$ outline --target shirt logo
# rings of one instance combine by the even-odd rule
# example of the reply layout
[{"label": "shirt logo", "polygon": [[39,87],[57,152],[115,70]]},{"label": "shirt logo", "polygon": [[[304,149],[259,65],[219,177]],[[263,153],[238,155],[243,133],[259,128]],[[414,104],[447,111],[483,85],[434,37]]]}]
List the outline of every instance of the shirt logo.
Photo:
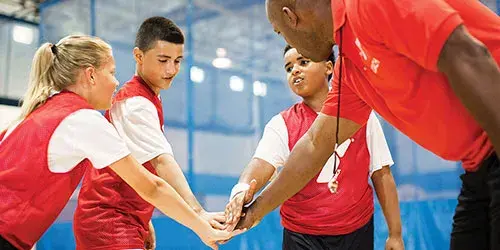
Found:
[{"label": "shirt logo", "polygon": [[[365,52],[361,43],[357,37],[355,40],[355,44],[359,51],[359,54],[362,59],[366,62],[367,61],[369,61],[369,57],[366,52]],[[380,65],[380,61],[377,58],[373,57],[371,59],[371,63],[370,68],[372,72],[377,73]],[[366,70],[367,68],[365,67],[362,69]]]},{"label": "shirt logo", "polygon": [[326,164],[324,166],[316,181],[318,182],[316,183],[327,183],[332,179],[334,172],[333,174],[334,164],[334,157],[337,157],[336,166],[337,170],[338,168],[342,157],[344,156],[350,145],[354,140],[353,138],[347,140],[343,143],[337,148],[337,154],[334,153],[328,160]]},{"label": "shirt logo", "polygon": [[374,58],[372,58],[371,65],[371,70],[375,73],[379,72],[378,71],[378,67],[380,66],[380,61],[378,59]]}]

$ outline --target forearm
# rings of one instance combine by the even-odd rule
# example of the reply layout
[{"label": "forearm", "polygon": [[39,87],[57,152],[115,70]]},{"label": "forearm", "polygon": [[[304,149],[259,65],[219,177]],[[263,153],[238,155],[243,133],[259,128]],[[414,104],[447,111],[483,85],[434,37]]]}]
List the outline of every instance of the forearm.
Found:
[{"label": "forearm", "polygon": [[199,216],[196,213],[167,182],[151,173],[145,168],[140,165],[131,155],[129,155],[109,165],[109,167],[129,185],[137,192],[140,197],[157,208],[166,215],[194,231],[198,234],[203,230],[211,226]]},{"label": "forearm", "polygon": [[201,205],[198,201],[190,188],[188,183],[180,167],[172,156],[168,155],[162,155],[152,162],[157,172],[158,176],[167,182],[182,198],[195,212],[199,213],[204,210]]},{"label": "forearm", "polygon": [[179,223],[189,228],[198,234],[207,227],[209,227],[208,223],[199,216],[174,189],[174,188],[167,183],[163,180],[155,176],[157,179],[158,187],[155,192],[148,196],[143,198],[147,201],[153,205],[163,213],[169,217],[173,219]]},{"label": "forearm", "polygon": [[387,165],[380,170],[373,173],[372,178],[372,182],[384,215],[386,220],[387,225],[389,229],[389,236],[395,236],[400,237],[402,232],[401,219],[398,196],[395,182],[389,167]]},{"label": "forearm", "polygon": [[263,215],[267,214],[276,208],[285,201],[301,190],[309,181],[313,177],[318,173],[329,157],[333,153],[334,145],[332,145],[327,149],[320,150],[322,149],[316,147],[311,140],[310,135],[306,134],[299,141],[294,148],[285,166],[273,182],[269,184],[269,185],[255,201],[251,208],[258,210],[259,214]]},{"label": "forearm", "polygon": [[271,178],[276,170],[272,165],[265,161],[261,159],[257,158],[253,158],[247,166],[243,171],[239,179],[238,183],[244,183],[249,184],[254,179],[257,181],[256,186],[256,192],[263,188]]},{"label": "forearm", "polygon": [[[257,217],[263,217],[302,189],[322,168],[334,151],[336,139],[335,135],[337,127],[335,117],[320,114],[306,134],[296,143],[284,167],[278,175],[276,179],[272,181],[256,200],[250,208]],[[356,132],[361,126],[347,119],[340,119],[339,144],[346,140]]]}]

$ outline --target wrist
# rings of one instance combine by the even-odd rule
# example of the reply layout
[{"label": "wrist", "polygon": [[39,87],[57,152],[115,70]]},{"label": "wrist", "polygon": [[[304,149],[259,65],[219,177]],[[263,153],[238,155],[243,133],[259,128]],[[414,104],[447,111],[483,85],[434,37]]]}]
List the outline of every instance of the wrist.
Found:
[{"label": "wrist", "polygon": [[266,214],[262,208],[261,203],[262,205],[262,196],[261,198],[260,196],[256,198],[252,204],[248,209],[247,213],[247,216],[252,216],[250,217],[254,220],[252,221],[260,221],[265,215]]},{"label": "wrist", "polygon": [[245,183],[238,183],[232,188],[229,200],[230,201],[237,195],[243,192],[244,192],[248,191],[250,187],[249,184]]},{"label": "wrist", "polygon": [[389,230],[389,237],[394,238],[401,238],[402,236],[401,230]]},{"label": "wrist", "polygon": [[200,216],[196,216],[196,221],[195,225],[191,228],[197,235],[201,235],[205,234],[207,230],[211,228],[210,224],[205,220],[201,217]]}]

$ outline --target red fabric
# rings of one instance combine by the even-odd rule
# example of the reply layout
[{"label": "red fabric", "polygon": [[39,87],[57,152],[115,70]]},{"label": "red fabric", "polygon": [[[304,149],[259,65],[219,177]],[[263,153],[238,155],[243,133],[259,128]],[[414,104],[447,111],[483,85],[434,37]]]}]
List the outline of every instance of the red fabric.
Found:
[{"label": "red fabric", "polygon": [[[350,233],[360,228],[370,220],[373,214],[373,192],[371,187],[368,183],[370,157],[366,141],[366,126],[364,126],[351,138],[352,142],[344,155],[340,160],[339,168],[343,170],[338,178],[339,188],[335,195],[330,192],[326,183],[317,183],[317,174],[303,189],[288,200],[282,205],[280,211],[282,224],[287,229],[299,233],[315,235],[340,235]],[[316,112],[303,103],[298,103],[282,113],[288,132],[290,151],[297,142],[308,130],[317,116]]]},{"label": "red fabric", "polygon": [[[487,46],[498,63],[500,59],[500,18],[478,1],[448,0],[366,0],[361,4],[360,0],[331,0],[336,44],[342,43],[343,66],[342,70],[341,109],[341,117],[363,124],[372,108],[394,126],[422,146],[444,159],[463,162],[463,167],[472,172],[494,149],[485,132],[465,109],[452,90],[445,76],[437,71],[437,65],[439,54],[451,32],[463,23],[471,34]],[[335,69],[337,73],[331,91],[322,111],[328,115],[337,116],[338,75],[339,66],[337,61]]]},{"label": "red fabric", "polygon": [[[77,249],[122,249],[127,248],[142,249],[149,230],[148,225],[155,207],[145,201],[126,183],[110,169],[106,168],[101,170],[95,169],[89,169],[85,175],[74,217],[74,227]],[[135,76],[120,89],[114,98],[113,103],[123,101],[129,98],[138,96],[145,97],[154,104],[157,110],[161,128],[163,125],[163,114],[161,101],[139,76]],[[156,174],[155,169],[149,161],[142,165],[152,173]],[[108,111],[105,116],[110,120]]]},{"label": "red fabric", "polygon": [[[67,173],[51,173],[48,166],[48,147],[50,139],[55,130],[64,119],[75,111],[82,109],[91,109],[90,105],[81,97],[73,93],[64,91],[48,99],[46,103],[29,115],[0,145],[0,235],[18,249],[31,249],[34,244],[51,225],[65,206],[81,179],[86,168],[92,168],[89,160],[84,160]],[[0,138],[4,139],[5,131]]]}]

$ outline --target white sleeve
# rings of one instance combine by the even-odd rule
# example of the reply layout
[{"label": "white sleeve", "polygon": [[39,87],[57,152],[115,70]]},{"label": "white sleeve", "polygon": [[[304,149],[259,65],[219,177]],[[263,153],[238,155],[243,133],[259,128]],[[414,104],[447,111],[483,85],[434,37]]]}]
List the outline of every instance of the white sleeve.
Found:
[{"label": "white sleeve", "polygon": [[173,155],[172,147],[167,140],[160,125],[158,114],[155,106],[147,99],[143,97],[133,97],[121,102],[118,102],[113,105],[110,112],[112,122],[130,150],[132,155],[142,164],[162,154],[169,154]]},{"label": "white sleeve", "polygon": [[50,171],[56,173],[63,173],[68,172],[84,159],[89,159],[95,168],[100,169],[105,167],[131,154],[126,145],[120,137],[115,129],[98,111],[87,109],[83,109],[73,113],[64,119],[55,130],[49,142],[48,153],[48,162]]},{"label": "white sleeve", "polygon": [[266,126],[262,137],[258,145],[253,158],[258,158],[263,160],[271,164],[276,168],[280,167],[284,165],[289,156],[290,152],[288,144],[288,133],[286,125],[284,120],[282,116],[278,114],[271,119]]},{"label": "white sleeve", "polygon": [[377,117],[373,111],[368,120],[367,125],[366,138],[368,150],[370,154],[370,176],[376,171],[382,169],[383,166],[391,166],[394,164],[383,130],[379,121]]}]

